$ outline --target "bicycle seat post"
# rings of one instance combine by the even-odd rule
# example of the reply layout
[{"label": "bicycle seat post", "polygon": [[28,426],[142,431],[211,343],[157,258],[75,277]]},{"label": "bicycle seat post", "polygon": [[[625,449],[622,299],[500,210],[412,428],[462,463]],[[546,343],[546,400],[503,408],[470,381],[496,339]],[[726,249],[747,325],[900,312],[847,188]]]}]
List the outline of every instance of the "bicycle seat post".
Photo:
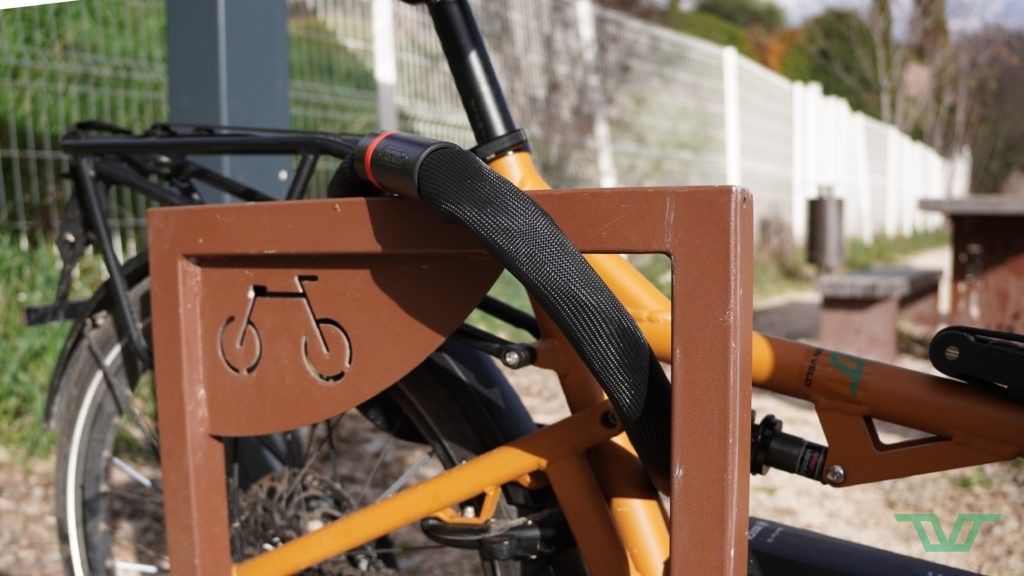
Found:
[{"label": "bicycle seat post", "polygon": [[515,125],[477,23],[467,0],[446,0],[429,3],[429,11],[476,139],[477,143],[482,144],[498,139],[516,130]]}]

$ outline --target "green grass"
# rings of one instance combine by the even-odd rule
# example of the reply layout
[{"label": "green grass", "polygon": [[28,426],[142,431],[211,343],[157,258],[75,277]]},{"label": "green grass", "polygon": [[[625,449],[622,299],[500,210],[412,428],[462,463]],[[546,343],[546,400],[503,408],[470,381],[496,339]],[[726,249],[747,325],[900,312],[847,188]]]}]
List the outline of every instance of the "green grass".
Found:
[{"label": "green grass", "polygon": [[846,247],[846,267],[852,270],[861,269],[874,265],[892,263],[907,255],[924,250],[949,244],[951,240],[949,232],[943,228],[937,231],[917,233],[911,236],[890,238],[878,237],[870,244],[854,239],[848,241]]},{"label": "green grass", "polygon": [[[813,285],[813,268],[798,261],[795,257],[789,258],[774,256],[758,250],[754,260],[753,282],[755,296],[760,298],[790,291],[811,289]],[[668,297],[671,293],[671,262],[667,256],[656,254],[644,254],[630,256],[630,261]]]},{"label": "green grass", "polygon": [[[0,445],[16,448],[26,457],[45,455],[53,445],[55,435],[44,427],[43,419],[49,382],[53,367],[69,328],[69,323],[53,324],[35,327],[24,327],[21,318],[22,306],[50,303],[53,299],[59,275],[59,259],[53,252],[50,244],[41,244],[23,252],[11,235],[0,236],[0,343]],[[87,259],[81,288],[95,287],[98,280],[98,268],[93,261]]]},{"label": "green grass", "polygon": [[981,488],[988,488],[992,486],[992,479],[983,467],[978,466],[968,470],[963,470],[961,474],[957,475],[953,480],[954,485],[962,489]]},{"label": "green grass", "polygon": [[[797,261],[795,256],[788,259],[759,253],[754,260],[754,292],[758,298],[795,290],[805,290],[813,288],[813,270],[811,266]],[[631,263],[642,273],[666,296],[671,297],[671,261],[667,256],[660,254],[638,254],[629,256]],[[519,282],[506,271],[498,279],[488,294],[525,311],[532,311],[526,291]],[[525,342],[532,340],[531,336],[523,331],[510,327],[483,313],[476,311],[469,318],[469,323],[514,341]]]},{"label": "green grass", "polygon": [[[754,290],[756,295],[773,294],[783,291],[811,287],[811,282],[808,269],[797,264],[759,253],[754,260]],[[659,254],[630,255],[630,261],[642,273],[666,296],[671,296],[671,261],[667,256]]]},{"label": "green grass", "polygon": [[672,263],[668,256],[661,254],[635,254],[629,256],[630,262],[667,297],[671,297],[671,285]]},{"label": "green grass", "polygon": [[49,248],[37,247],[23,254],[15,242],[6,239],[0,246],[0,307],[4,316],[0,320],[0,444],[22,448],[29,455],[39,456],[47,452],[53,441],[53,436],[42,424],[50,373],[68,329],[67,325],[50,325],[32,328],[24,327],[21,321],[21,307],[29,303],[38,304],[52,299],[59,274],[56,258],[49,252]]}]

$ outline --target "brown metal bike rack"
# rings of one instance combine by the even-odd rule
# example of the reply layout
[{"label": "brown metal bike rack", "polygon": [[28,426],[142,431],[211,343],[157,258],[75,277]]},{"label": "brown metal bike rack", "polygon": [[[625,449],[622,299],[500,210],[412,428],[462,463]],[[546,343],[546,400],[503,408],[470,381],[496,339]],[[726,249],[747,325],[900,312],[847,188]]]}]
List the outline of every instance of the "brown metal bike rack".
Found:
[{"label": "brown metal bike rack", "polygon": [[[347,199],[153,210],[149,217],[154,338],[168,548],[175,574],[230,574],[231,570],[223,437],[265,434],[296,428],[333,416],[382,391],[427,357],[466,317],[501,271],[469,234],[443,223],[415,203],[392,199]],[[748,506],[751,338],[752,202],[746,190],[729,187],[539,191],[532,194],[584,253],[665,253],[673,259],[673,384],[671,574],[745,574]]]}]

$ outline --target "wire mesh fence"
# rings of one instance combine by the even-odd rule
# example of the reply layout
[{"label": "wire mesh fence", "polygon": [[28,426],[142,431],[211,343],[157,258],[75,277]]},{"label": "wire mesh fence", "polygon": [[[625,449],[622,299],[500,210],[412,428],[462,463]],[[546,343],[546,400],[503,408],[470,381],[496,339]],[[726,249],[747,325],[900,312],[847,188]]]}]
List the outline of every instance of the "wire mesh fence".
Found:
[{"label": "wire mesh fence", "polygon": [[[68,158],[60,152],[59,136],[76,121],[98,117],[136,130],[167,118],[165,31],[162,0],[138,0],[129,2],[79,2],[52,6],[0,11],[0,215],[0,225],[16,233],[25,247],[34,233],[49,233],[57,228],[61,211],[71,186],[61,175],[68,167]],[[143,224],[145,202],[125,189],[109,189],[112,234],[118,249],[133,254],[139,247],[137,231]]]},{"label": "wire mesh fence", "polygon": [[602,58],[601,75],[612,117],[612,144],[615,150],[617,173],[620,183],[633,185],[702,184],[725,182],[725,106],[721,49],[709,43],[669,31],[612,11],[601,10],[598,17],[598,33]]},{"label": "wire mesh fence", "polygon": [[[852,111],[844,100],[824,95],[820,86],[795,83],[729,50],[593,4],[590,0],[472,1],[514,116],[531,134],[537,161],[546,177],[557,186],[741,184],[754,190],[758,220],[774,222],[798,238],[805,232],[805,203],[824,185],[846,200],[846,233],[863,237],[904,234],[938,223],[916,209],[919,199],[966,194],[968,158],[946,159],[887,125]],[[97,118],[138,130],[168,118],[164,0],[84,0],[74,3],[0,11],[0,228],[16,235],[24,245],[55,230],[70,188],[60,175],[69,165],[58,147],[61,133],[76,121]],[[426,9],[389,0],[288,0],[291,125],[298,129],[366,132],[383,125],[471,146],[474,140]],[[128,190],[109,189],[112,231],[121,254],[130,255],[144,245],[144,202]],[[336,163],[323,161],[311,186],[323,191]]]},{"label": "wire mesh fence", "polygon": [[[288,19],[290,93],[290,121],[294,129],[358,132],[370,132],[378,126],[376,81],[373,70],[373,40],[370,2],[366,0],[302,0],[289,2]],[[309,185],[310,197],[321,197],[338,163],[328,156],[320,159]]]},{"label": "wire mesh fence", "polygon": [[762,220],[789,221],[792,213],[793,165],[793,146],[779,143],[792,143],[793,136],[792,84],[777,74],[750,60],[742,59],[739,63],[740,127],[742,184],[757,192],[757,210]]}]

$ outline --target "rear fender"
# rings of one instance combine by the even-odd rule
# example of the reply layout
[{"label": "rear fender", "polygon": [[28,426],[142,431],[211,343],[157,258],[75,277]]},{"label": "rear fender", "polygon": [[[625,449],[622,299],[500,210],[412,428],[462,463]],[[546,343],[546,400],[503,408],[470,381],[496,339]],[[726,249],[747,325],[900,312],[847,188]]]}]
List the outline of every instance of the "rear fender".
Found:
[{"label": "rear fender", "polygon": [[[61,399],[66,392],[67,385],[64,381],[64,373],[71,355],[82,339],[87,321],[97,313],[111,310],[114,304],[112,291],[107,280],[101,285],[88,301],[85,311],[74,321],[54,368],[49,386],[44,417],[44,422],[52,429],[60,422]],[[124,263],[122,267],[129,290],[148,277],[148,252],[143,252]]]}]

